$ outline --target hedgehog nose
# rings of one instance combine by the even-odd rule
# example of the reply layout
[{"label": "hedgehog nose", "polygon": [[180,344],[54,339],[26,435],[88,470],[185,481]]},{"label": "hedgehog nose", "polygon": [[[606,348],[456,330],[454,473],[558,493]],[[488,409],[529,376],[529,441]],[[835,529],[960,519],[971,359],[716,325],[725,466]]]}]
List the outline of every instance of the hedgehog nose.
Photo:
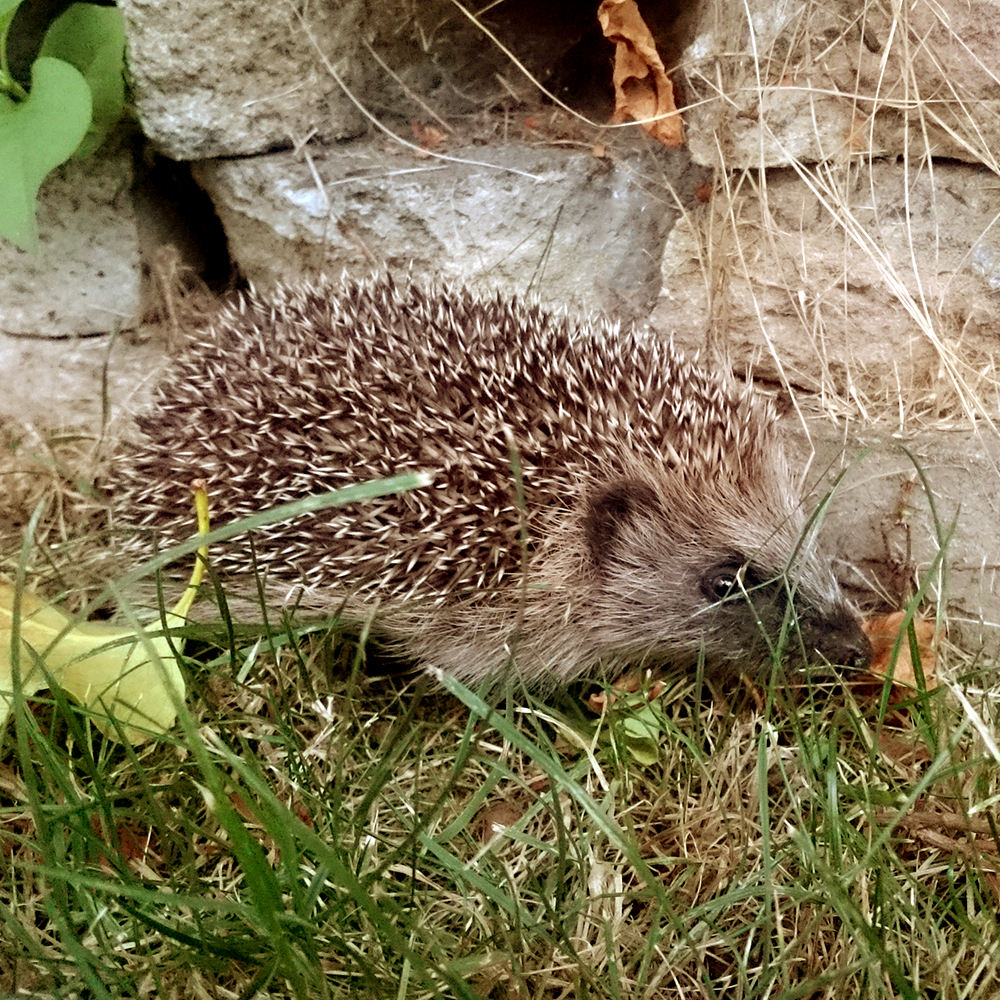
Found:
[{"label": "hedgehog nose", "polygon": [[830,663],[858,670],[866,667],[872,654],[870,641],[863,631],[856,615],[847,606],[841,606],[828,613],[818,630],[818,635],[814,633],[817,651]]},{"label": "hedgehog nose", "polygon": [[831,648],[827,653],[827,657],[831,662],[858,670],[864,669],[868,664],[872,654],[872,647],[868,638],[856,623],[851,628],[845,629],[835,642],[831,644]]},{"label": "hedgehog nose", "polygon": [[849,643],[845,644],[843,664],[858,670],[866,668],[872,655],[872,646],[867,636],[859,629],[856,639]]}]

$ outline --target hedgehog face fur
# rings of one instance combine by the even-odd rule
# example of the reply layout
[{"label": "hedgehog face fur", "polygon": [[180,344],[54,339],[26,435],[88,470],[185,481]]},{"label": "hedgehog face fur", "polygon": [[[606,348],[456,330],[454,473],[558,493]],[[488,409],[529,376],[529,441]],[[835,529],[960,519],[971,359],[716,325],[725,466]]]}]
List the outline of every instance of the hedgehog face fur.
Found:
[{"label": "hedgehog face fur", "polygon": [[[466,290],[427,289],[382,277],[359,283],[294,285],[266,300],[250,295],[186,347],[158,388],[151,410],[139,420],[143,441],[123,449],[113,463],[109,482],[119,520],[138,531],[124,549],[135,560],[192,535],[189,483],[207,479],[214,525],[317,492],[413,470],[432,473],[432,487],[262,529],[250,544],[237,541],[213,550],[212,562],[238,594],[256,595],[255,568],[274,603],[368,618],[378,606],[380,633],[402,653],[470,681],[498,676],[512,660],[528,682],[612,673],[631,663],[691,665],[703,654],[709,670],[724,675],[766,664],[794,594],[796,613],[787,648],[794,659],[859,663],[869,647],[828,566],[800,541],[805,521],[778,441],[772,407],[749,391],[737,393],[651,335],[619,329],[604,320],[580,323],[510,299],[481,299]],[[512,445],[523,468],[524,509],[516,500]]]}]

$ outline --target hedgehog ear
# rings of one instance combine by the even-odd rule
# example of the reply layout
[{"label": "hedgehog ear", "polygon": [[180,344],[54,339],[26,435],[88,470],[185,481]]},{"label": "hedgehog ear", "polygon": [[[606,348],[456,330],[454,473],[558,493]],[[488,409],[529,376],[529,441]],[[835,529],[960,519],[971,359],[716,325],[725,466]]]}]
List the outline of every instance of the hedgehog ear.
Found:
[{"label": "hedgehog ear", "polygon": [[652,488],[639,480],[621,479],[603,488],[588,499],[583,519],[583,528],[588,549],[598,565],[604,565],[614,550],[614,545],[623,527],[649,517],[662,510],[658,497]]}]

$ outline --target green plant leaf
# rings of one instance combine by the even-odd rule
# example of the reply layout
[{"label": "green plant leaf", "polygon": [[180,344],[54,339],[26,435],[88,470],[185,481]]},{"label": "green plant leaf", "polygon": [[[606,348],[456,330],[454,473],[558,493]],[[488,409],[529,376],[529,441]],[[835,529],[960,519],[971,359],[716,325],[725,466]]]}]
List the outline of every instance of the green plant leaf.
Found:
[{"label": "green plant leaf", "polygon": [[120,118],[125,105],[124,62],[125,35],[122,16],[117,7],[102,7],[85,3],[74,3],[51,24],[44,38],[39,55],[60,59],[76,67],[84,77],[91,89],[93,110],[91,126],[76,152],[77,157],[89,155],[99,147]]},{"label": "green plant leaf", "polygon": [[5,41],[6,34],[19,6],[24,0],[0,0],[0,41]]},{"label": "green plant leaf", "polygon": [[35,223],[35,204],[39,187],[49,172],[70,157],[82,141],[91,120],[91,90],[79,70],[67,63],[50,57],[40,57],[32,66],[32,87],[27,100],[16,106],[0,107],[0,165],[0,234],[25,251],[37,248],[37,231]]},{"label": "green plant leaf", "polygon": [[10,26],[22,1],[23,0],[0,0],[0,94],[6,95],[12,94],[23,100],[25,95],[23,90],[10,74],[9,69],[6,48],[6,41]]},{"label": "green plant leaf", "polygon": [[647,703],[644,697],[643,703],[632,710],[623,720],[623,727],[627,740],[628,751],[638,763],[644,766],[652,766],[659,758],[659,745],[663,735],[660,715],[652,704]]}]

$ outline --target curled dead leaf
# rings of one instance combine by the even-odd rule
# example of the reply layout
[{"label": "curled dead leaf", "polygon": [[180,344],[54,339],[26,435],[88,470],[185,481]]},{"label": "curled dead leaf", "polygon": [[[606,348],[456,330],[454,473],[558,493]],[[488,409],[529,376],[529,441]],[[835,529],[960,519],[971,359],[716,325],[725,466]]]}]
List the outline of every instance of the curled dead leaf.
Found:
[{"label": "curled dead leaf", "polygon": [[673,86],[657,51],[654,39],[639,12],[635,0],[603,0],[598,10],[598,16],[604,36],[616,44],[613,78],[615,93],[614,121],[623,121],[628,118],[636,119],[655,138],[667,147],[676,148],[684,145],[683,122],[676,106]]},{"label": "curled dead leaf", "polygon": [[[872,645],[872,655],[868,669],[871,674],[883,678],[888,675],[892,661],[892,654],[906,617],[906,612],[899,611],[871,618],[863,623],[863,628]],[[924,677],[926,690],[932,690],[937,686],[936,675],[936,648],[937,636],[934,622],[915,616],[911,622],[916,637],[920,666]],[[893,684],[914,688],[918,686],[908,636],[903,635],[892,674]]]},{"label": "curled dead leaf", "polygon": [[[645,670],[632,670],[620,677],[613,683],[611,691],[596,691],[591,693],[588,698],[587,703],[591,710],[598,714],[618,702],[618,692],[625,695],[638,693],[647,681],[649,672]],[[647,694],[647,701],[653,701],[662,693],[666,684],[660,680],[654,680],[649,683]]]}]

